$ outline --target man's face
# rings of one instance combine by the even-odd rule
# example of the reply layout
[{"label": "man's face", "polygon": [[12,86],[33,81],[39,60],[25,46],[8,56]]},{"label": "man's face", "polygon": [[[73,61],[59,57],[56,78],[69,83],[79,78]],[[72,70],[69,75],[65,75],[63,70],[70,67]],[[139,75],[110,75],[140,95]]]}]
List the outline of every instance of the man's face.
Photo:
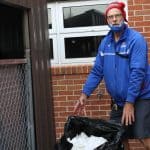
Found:
[{"label": "man's face", "polygon": [[108,24],[117,25],[119,25],[124,19],[122,15],[122,13],[119,9],[115,8],[113,8],[109,10],[107,14],[107,20]]}]

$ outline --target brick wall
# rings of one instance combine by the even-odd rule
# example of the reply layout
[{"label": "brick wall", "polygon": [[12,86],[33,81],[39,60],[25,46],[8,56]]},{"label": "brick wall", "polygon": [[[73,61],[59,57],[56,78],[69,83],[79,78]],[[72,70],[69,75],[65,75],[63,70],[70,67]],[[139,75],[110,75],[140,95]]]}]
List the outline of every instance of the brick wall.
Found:
[{"label": "brick wall", "polygon": [[[54,109],[56,125],[56,131],[58,139],[61,135],[63,131],[64,123],[65,123],[68,116],[73,114],[74,105],[79,98],[79,96],[81,92],[83,84],[85,81],[90,69],[91,69],[91,66],[85,66],[79,65],[81,66],[76,66],[68,67],[66,66],[62,67],[53,67],[52,70],[52,81],[53,89],[54,105]],[[87,116],[98,118],[100,117],[102,118],[106,118],[109,116],[110,106],[110,99],[105,90],[103,82],[95,91],[91,96],[88,101],[86,107],[87,112]],[[98,97],[100,90],[103,94],[103,98],[102,99],[99,95]]]},{"label": "brick wall", "polygon": [[[82,87],[91,68],[91,66],[89,65],[72,65],[68,66],[56,66],[58,67],[53,66],[51,67],[52,79],[53,96],[54,104],[54,109],[56,133],[57,139],[60,138],[63,132],[64,124],[66,121],[68,116],[72,115],[74,106],[79,97]],[[150,48],[150,26],[149,28],[150,22],[150,1],[148,0],[128,0],[128,20],[129,26],[133,27],[134,28],[143,34],[147,40],[149,46]],[[108,119],[110,110],[110,98],[106,92],[104,83],[102,82],[103,83],[97,87],[99,88],[97,88],[89,99],[86,106],[87,114],[88,117],[107,119]],[[141,144],[136,140],[131,140],[130,143],[131,150],[138,149],[138,150],[142,150],[143,148]],[[101,90],[102,96],[102,97],[98,95]]]}]

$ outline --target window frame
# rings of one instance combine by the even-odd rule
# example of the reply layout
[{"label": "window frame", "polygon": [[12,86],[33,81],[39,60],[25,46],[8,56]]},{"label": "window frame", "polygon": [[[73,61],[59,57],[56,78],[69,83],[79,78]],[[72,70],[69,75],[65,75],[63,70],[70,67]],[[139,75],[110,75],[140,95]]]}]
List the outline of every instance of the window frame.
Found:
[{"label": "window frame", "polygon": [[[108,25],[94,26],[80,27],[64,28],[63,21],[63,8],[68,7],[84,6],[93,5],[106,5],[114,1],[112,0],[90,0],[92,1],[86,0],[82,0],[84,1],[80,1],[62,2],[48,3],[46,7],[51,9],[51,13],[52,29],[49,29],[49,38],[51,38],[53,43],[53,51],[54,59],[51,59],[51,63],[52,65],[63,64],[76,64],[93,63],[95,57],[85,58],[65,58],[65,46],[64,39],[66,38],[90,36],[104,36],[108,33],[109,29]],[[127,0],[121,0],[126,4],[127,4]],[[127,8],[125,8],[126,10],[127,12]]]}]

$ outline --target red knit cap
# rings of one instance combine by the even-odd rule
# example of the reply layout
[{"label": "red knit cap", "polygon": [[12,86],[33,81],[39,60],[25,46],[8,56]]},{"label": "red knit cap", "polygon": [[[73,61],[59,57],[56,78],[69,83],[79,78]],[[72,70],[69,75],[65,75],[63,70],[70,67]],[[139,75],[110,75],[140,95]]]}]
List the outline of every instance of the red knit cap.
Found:
[{"label": "red knit cap", "polygon": [[112,9],[112,8],[116,8],[120,10],[121,11],[125,21],[127,22],[126,15],[126,13],[124,9],[125,7],[125,3],[121,2],[119,2],[115,1],[117,2],[113,2],[108,5],[105,12],[106,16],[107,16],[108,11]]}]

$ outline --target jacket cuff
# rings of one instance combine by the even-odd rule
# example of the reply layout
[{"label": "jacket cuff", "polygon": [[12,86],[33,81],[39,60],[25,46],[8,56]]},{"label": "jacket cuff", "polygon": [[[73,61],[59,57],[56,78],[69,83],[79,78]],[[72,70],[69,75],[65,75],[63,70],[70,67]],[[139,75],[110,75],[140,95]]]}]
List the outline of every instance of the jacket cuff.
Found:
[{"label": "jacket cuff", "polygon": [[88,98],[90,96],[90,92],[83,90],[82,89],[82,94],[83,92],[86,96],[87,95]]},{"label": "jacket cuff", "polygon": [[133,103],[135,102],[135,97],[130,95],[128,95],[126,101],[126,102]]}]

